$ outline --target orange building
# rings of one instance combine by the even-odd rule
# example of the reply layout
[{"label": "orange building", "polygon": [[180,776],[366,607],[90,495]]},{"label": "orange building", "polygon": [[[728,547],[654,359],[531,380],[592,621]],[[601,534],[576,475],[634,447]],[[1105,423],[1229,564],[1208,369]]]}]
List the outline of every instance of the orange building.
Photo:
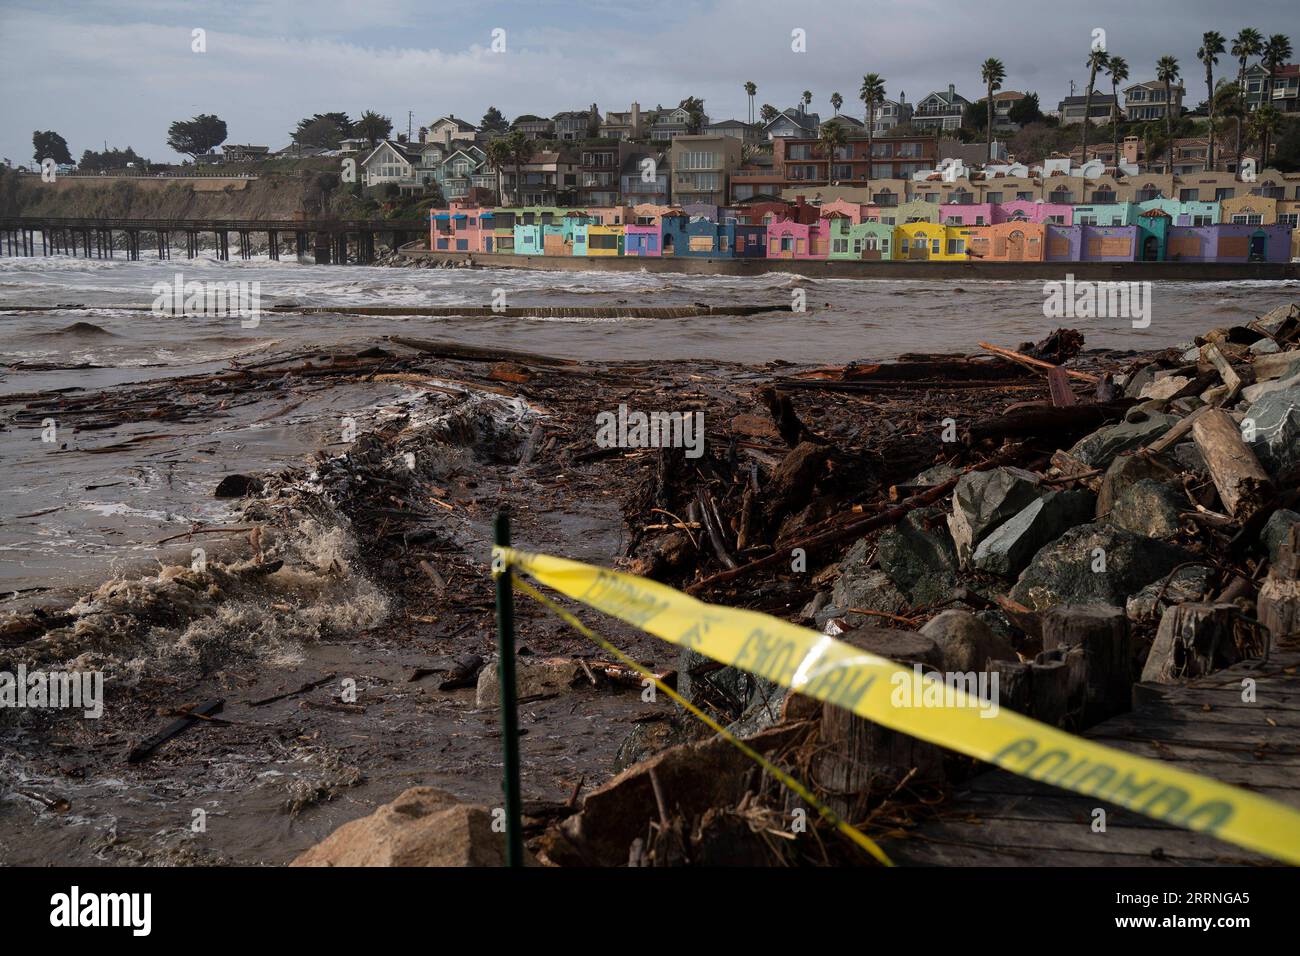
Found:
[{"label": "orange building", "polygon": [[1006,222],[992,225],[951,229],[952,233],[966,237],[966,248],[969,258],[994,262],[1045,261],[1045,223],[1023,222]]}]

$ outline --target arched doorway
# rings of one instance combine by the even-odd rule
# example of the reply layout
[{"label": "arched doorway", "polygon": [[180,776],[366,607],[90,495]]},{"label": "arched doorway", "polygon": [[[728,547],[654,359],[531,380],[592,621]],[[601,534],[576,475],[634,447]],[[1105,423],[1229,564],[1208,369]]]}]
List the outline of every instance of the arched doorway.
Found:
[{"label": "arched doorway", "polygon": [[1142,257],[1143,261],[1157,261],[1159,250],[1159,239],[1155,236],[1148,236],[1144,239]]},{"label": "arched doorway", "polygon": [[1024,250],[1025,236],[1023,231],[1016,230],[1011,232],[1008,236],[1007,259],[1010,261],[1024,261]]},{"label": "arched doorway", "polygon": [[1267,234],[1262,230],[1257,230],[1250,238],[1248,257],[1248,261],[1257,262],[1266,261],[1267,243]]},{"label": "arched doorway", "polygon": [[674,254],[674,241],[672,233],[665,231],[662,238],[662,255],[669,256]]}]

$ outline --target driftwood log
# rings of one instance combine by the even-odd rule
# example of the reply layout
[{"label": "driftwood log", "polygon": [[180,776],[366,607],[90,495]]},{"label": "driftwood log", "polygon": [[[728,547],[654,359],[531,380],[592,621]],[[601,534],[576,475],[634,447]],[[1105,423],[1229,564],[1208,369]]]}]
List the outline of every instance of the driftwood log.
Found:
[{"label": "driftwood log", "polygon": [[1270,648],[1276,647],[1284,641],[1294,641],[1300,634],[1300,529],[1293,527],[1290,531],[1288,540],[1282,544],[1278,558],[1260,588],[1257,604],[1259,621],[1268,634]]},{"label": "driftwood log", "polygon": [[1271,493],[1269,478],[1252,450],[1243,441],[1239,426],[1228,413],[1220,409],[1210,409],[1196,418],[1191,429],[1193,440],[1203,456],[1213,482],[1228,513],[1234,516],[1252,514]]}]

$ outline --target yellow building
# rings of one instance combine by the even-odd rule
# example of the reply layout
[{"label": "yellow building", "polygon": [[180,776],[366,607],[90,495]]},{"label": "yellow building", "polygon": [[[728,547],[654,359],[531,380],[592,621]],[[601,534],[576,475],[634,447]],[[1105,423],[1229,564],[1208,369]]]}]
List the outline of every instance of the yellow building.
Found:
[{"label": "yellow building", "polygon": [[949,226],[928,222],[915,222],[896,226],[894,232],[894,260],[968,261],[967,237],[971,231],[966,227]]},{"label": "yellow building", "polygon": [[592,224],[587,227],[587,256],[591,257],[604,256],[617,256],[622,255],[624,242],[624,228],[622,224],[614,225],[600,225]]},{"label": "yellow building", "polygon": [[1277,199],[1253,194],[1222,200],[1220,222],[1253,225],[1271,225],[1277,223]]}]

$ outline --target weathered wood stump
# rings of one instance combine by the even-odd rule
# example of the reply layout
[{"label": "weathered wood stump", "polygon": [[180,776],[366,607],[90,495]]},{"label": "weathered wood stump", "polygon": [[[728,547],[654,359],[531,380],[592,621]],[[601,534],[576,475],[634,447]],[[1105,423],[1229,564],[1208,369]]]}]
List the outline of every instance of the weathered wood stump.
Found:
[{"label": "weathered wood stump", "polygon": [[1068,711],[1072,713],[1076,728],[1087,727],[1129,709],[1135,674],[1134,652],[1125,612],[1120,608],[1098,604],[1058,605],[1044,612],[1042,622],[1044,651],[1061,651],[1054,657],[1068,665]]},{"label": "weathered wood stump", "polygon": [[1294,642],[1300,635],[1300,528],[1291,527],[1288,540],[1282,543],[1277,560],[1273,565],[1260,588],[1257,603],[1259,621],[1267,633],[1270,647],[1275,649],[1285,640]]},{"label": "weathered wood stump", "polygon": [[[943,749],[900,732],[894,731],[833,705],[823,703],[817,741],[819,749],[812,766],[812,779],[834,810],[852,819],[872,796],[885,796],[906,778],[909,786],[943,781]],[[916,633],[869,626],[842,633],[838,639],[857,648],[891,660],[907,668],[920,664],[929,673],[942,667],[942,653],[935,642]]]},{"label": "weathered wood stump", "polygon": [[1164,613],[1153,645],[1141,675],[1144,682],[1170,683],[1207,675],[1237,662],[1263,649],[1258,626],[1245,619],[1235,604],[1189,602],[1167,608]]}]

